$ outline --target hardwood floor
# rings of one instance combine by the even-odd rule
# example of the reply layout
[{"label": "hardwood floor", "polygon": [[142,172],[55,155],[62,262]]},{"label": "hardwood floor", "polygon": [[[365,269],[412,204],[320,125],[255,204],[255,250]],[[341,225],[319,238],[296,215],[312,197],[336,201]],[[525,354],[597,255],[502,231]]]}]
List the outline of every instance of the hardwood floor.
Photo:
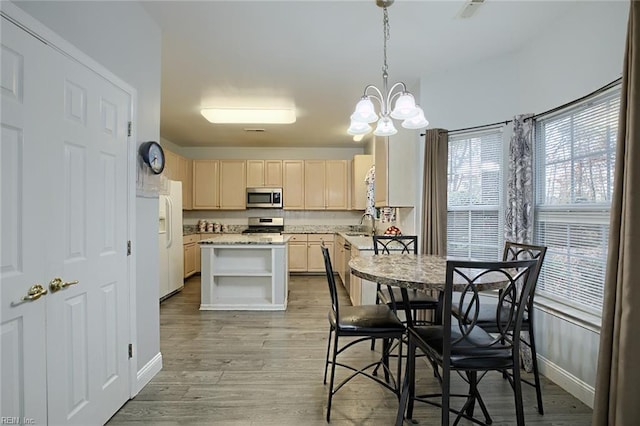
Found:
[{"label": "hardwood floor", "polygon": [[[114,425],[241,425],[245,426],[324,425],[327,396],[327,388],[322,382],[328,330],[327,314],[330,304],[325,276],[292,276],[290,280],[289,306],[286,312],[218,311],[199,311],[200,279],[197,275],[188,280],[183,291],[163,302],[160,309],[163,369],[137,396],[120,409],[107,424]],[[398,402],[391,393],[367,379],[358,378],[346,385],[334,397],[331,420],[333,425],[393,425]],[[528,386],[523,387],[526,423],[536,425],[591,425],[591,409],[543,377],[544,417],[537,413],[534,389]],[[480,390],[496,425],[514,425],[515,410],[510,385],[494,372],[480,383]],[[439,408],[418,403],[413,418],[421,424],[439,424]],[[418,391],[437,388],[431,371],[418,365]],[[366,343],[349,354],[349,362],[364,362],[377,358]],[[349,303],[345,292],[341,294],[343,303]]]}]

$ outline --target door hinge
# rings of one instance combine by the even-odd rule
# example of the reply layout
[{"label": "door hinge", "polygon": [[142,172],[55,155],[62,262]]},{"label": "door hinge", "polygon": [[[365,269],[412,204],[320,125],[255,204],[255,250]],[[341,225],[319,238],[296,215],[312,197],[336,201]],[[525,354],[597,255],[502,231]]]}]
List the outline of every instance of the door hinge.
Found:
[{"label": "door hinge", "polygon": [[133,358],[133,345],[130,343],[128,346],[128,355],[130,359]]},{"label": "door hinge", "polygon": [[131,242],[129,239],[127,242],[127,256],[130,256],[131,254]]},{"label": "door hinge", "polygon": [[130,121],[128,122],[127,131],[127,135],[130,137],[132,133],[132,122]]}]

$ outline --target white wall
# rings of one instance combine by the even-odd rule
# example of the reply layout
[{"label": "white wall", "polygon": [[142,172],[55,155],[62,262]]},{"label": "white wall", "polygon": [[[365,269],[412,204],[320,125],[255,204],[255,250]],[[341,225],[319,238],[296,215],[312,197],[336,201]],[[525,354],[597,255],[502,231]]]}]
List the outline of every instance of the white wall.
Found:
[{"label": "white wall", "polygon": [[[21,2],[15,4],[21,8],[136,89],[138,98],[137,119],[135,125],[139,142],[150,140],[159,140],[160,106],[161,34],[159,28],[137,2],[60,2],[56,1],[40,2]],[[159,352],[159,321],[157,227],[158,220],[157,198],[136,198],[136,236],[133,243],[136,259],[136,281],[137,343],[136,352],[138,371],[145,369],[152,360],[157,360]]]},{"label": "white wall", "polygon": [[[496,58],[487,58],[482,62],[424,77],[421,82],[422,106],[432,126],[451,130],[508,120],[519,113],[540,113],[581,97],[605,85],[621,76],[629,5],[627,0],[602,2],[577,2],[569,15],[561,17],[551,26],[544,28],[528,43],[514,53]],[[542,358],[542,372],[588,404],[592,406],[599,339],[599,334],[590,327],[546,309],[536,311],[537,347]],[[424,156],[424,146],[420,146],[420,162]]]}]

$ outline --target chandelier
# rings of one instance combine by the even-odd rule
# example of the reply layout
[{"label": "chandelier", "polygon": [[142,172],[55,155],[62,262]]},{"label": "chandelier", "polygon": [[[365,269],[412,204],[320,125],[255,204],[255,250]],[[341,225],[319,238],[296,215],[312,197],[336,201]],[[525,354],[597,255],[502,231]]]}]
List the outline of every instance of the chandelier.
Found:
[{"label": "chandelier", "polygon": [[[363,135],[369,133],[372,128],[370,124],[377,121],[377,125],[373,135],[380,136],[390,136],[396,134],[397,130],[394,125],[392,119],[403,120],[401,126],[407,129],[423,129],[430,123],[425,118],[423,110],[416,104],[413,95],[407,91],[406,85],[402,82],[397,82],[389,89],[388,84],[387,43],[390,34],[387,8],[393,4],[394,0],[376,0],[376,4],[383,9],[384,62],[382,69],[383,85],[381,90],[373,85],[367,85],[364,90],[364,94],[357,104],[354,112],[351,116],[351,124],[347,131],[350,135]],[[380,108],[379,116],[376,112],[372,99],[376,100]],[[392,104],[395,99],[395,104],[392,109]]]}]

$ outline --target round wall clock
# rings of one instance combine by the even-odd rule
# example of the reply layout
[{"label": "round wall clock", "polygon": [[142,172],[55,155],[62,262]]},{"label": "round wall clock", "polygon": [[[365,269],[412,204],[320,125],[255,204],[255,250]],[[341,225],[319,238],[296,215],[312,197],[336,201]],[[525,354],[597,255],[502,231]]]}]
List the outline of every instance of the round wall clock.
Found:
[{"label": "round wall clock", "polygon": [[149,166],[154,174],[159,174],[163,171],[165,164],[165,159],[164,152],[162,148],[157,142],[153,141],[148,141],[150,142],[145,142],[140,145],[139,152],[142,157],[143,161]]}]

